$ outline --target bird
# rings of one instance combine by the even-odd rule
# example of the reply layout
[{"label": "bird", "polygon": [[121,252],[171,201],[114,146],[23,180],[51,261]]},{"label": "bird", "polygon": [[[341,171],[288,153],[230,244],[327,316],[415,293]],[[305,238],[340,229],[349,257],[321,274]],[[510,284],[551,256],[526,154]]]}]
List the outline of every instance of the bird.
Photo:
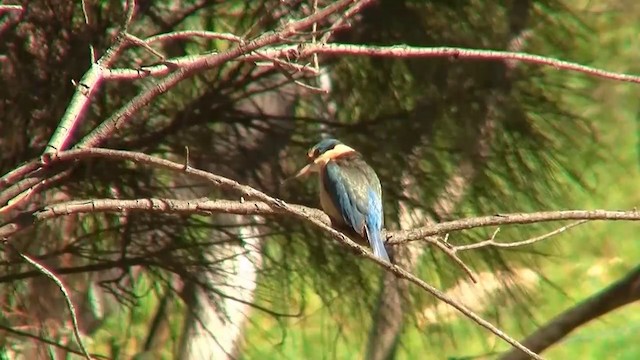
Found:
[{"label": "bird", "polygon": [[384,223],[381,183],[374,169],[366,163],[361,154],[352,148],[333,138],[329,138],[321,140],[307,151],[308,164],[295,174],[293,178],[301,178],[313,173],[318,173],[320,203],[323,210],[330,218],[333,224],[352,230],[368,242],[375,256],[389,263],[389,257],[382,239],[382,230]]}]

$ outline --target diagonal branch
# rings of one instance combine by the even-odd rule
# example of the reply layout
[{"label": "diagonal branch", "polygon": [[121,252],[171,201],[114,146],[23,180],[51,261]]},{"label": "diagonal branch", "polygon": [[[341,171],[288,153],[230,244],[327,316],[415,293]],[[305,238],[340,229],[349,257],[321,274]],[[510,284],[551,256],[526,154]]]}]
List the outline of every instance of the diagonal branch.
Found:
[{"label": "diagonal branch", "polygon": [[276,44],[300,31],[310,27],[314,24],[329,16],[342,10],[357,0],[340,0],[302,19],[287,24],[279,31],[266,33],[252,41],[245,43],[241,43],[229,50],[221,53],[215,53],[200,57],[177,70],[166,78],[136,96],[81,140],[76,147],[93,147],[98,145],[119,128],[123,127],[125,123],[132,119],[135,114],[159,95],[163,94],[174,87],[182,81],[192,76],[198,71],[213,68],[264,47]]},{"label": "diagonal branch", "polygon": [[[158,96],[168,91],[184,80],[192,76],[199,71],[213,68],[264,47],[277,44],[333,14],[338,13],[350,5],[371,3],[371,0],[340,0],[302,19],[288,23],[278,31],[266,33],[250,42],[241,42],[235,47],[227,51],[194,57],[165,78],[136,96],[93,130],[76,144],[74,148],[84,148],[97,146],[132,119],[137,112],[152,101]],[[49,156],[64,148],[65,142],[69,139],[71,130],[75,127],[84,110],[89,104],[90,96],[109,71],[101,64],[96,63],[79,84],[84,90],[80,93],[76,93],[65,115],[45,151],[43,158],[23,165],[0,178],[0,188],[14,185],[0,194],[0,208],[25,191],[41,182],[47,175],[42,173],[34,174],[34,163],[39,163],[47,162]],[[124,30],[120,35],[113,48],[108,50],[104,56],[104,61],[108,66],[126,40],[127,27],[133,16],[133,11],[136,3],[132,0],[128,0],[128,12]],[[32,175],[20,181],[24,176]]]},{"label": "diagonal branch", "polygon": [[[105,71],[110,67],[126,44],[127,40],[127,31],[133,18],[136,5],[136,0],[127,0],[126,5],[127,7],[124,22],[113,44],[98,61],[91,64],[90,68],[76,85],[76,90],[59,124],[46,147],[44,153],[45,155],[64,150],[70,139],[74,130],[84,115],[94,96],[97,92],[104,78]],[[84,1],[83,3],[83,10],[85,13],[85,21],[89,22]],[[93,50],[92,52],[92,61],[93,63]]]},{"label": "diagonal branch", "polygon": [[[281,213],[288,215],[305,221],[324,231],[342,244],[350,248],[363,257],[375,262],[386,270],[401,278],[408,280],[459,311],[481,326],[487,329],[510,344],[536,359],[540,358],[493,325],[480,317],[468,308],[454,301],[448,296],[402,268],[383,261],[373,256],[370,252],[330,226],[326,218],[322,219],[309,215],[307,208],[288,204],[281,200],[269,196],[255,189],[224,177],[190,167],[186,167],[182,164],[140,153],[106,149],[97,149],[93,148],[60,152],[52,157],[51,162],[72,161],[98,157],[113,160],[128,160],[140,165],[147,165],[163,168],[203,179],[224,190],[234,191],[244,197],[257,200],[258,202],[228,202],[213,201],[210,209],[198,202],[157,200],[122,200],[82,201],[71,204],[63,204],[53,205],[39,213],[26,213],[17,217],[14,221],[0,227],[0,237],[6,238],[20,228],[19,224],[27,225],[35,219],[67,215],[77,208],[76,212],[114,209],[122,211],[121,203],[130,206],[132,210],[144,208],[151,210],[175,212],[181,209],[180,205],[184,205],[184,211],[199,211],[210,212],[217,206],[220,211],[224,205],[224,211],[229,212],[234,206],[236,213],[262,215]],[[410,229],[389,234],[399,242],[403,235],[410,238],[420,234],[424,237],[456,230],[481,226],[492,226],[506,224],[525,224],[543,221],[579,219],[640,220],[640,212],[635,210],[627,212],[598,210],[590,211],[559,211],[528,214],[511,214],[490,216],[443,223],[420,229],[414,233]]]},{"label": "diagonal branch", "polygon": [[17,249],[13,248],[21,258],[36,268],[40,272],[53,281],[58,287],[62,293],[68,309],[69,310],[72,324],[73,333],[78,344],[85,358],[91,360],[92,358],[87,349],[82,339],[79,328],[76,311],[72,301],[71,301],[69,293],[60,279],[45,267],[30,257],[24,254]]},{"label": "diagonal branch", "polygon": [[186,167],[182,164],[140,153],[96,148],[57,153],[53,155],[51,161],[58,161],[69,153],[75,154],[72,158],[67,157],[67,161],[93,157],[105,157],[112,160],[129,160],[138,164],[151,165],[155,167],[163,168],[197,177],[207,181],[219,188],[236,192],[245,197],[261,201],[271,208],[277,209],[291,216],[307,222],[326,233],[361,256],[373,261],[386,270],[401,278],[405,279],[430,293],[435,297],[453,307],[478,324],[529,356],[536,359],[542,358],[529,350],[494,325],[487,321],[465,306],[455,301],[441,291],[400,267],[381,260],[343,234],[324,222],[312,217],[308,217],[305,212],[278,199],[272,197],[251,187],[240,184],[233,180],[197,169]]},{"label": "diagonal branch", "polygon": [[[503,66],[497,66],[492,76],[497,84],[491,87],[486,101],[485,112],[477,124],[476,135],[467,151],[468,155],[462,159],[448,178],[441,191],[435,198],[432,208],[439,221],[449,218],[463,199],[470,185],[487,161],[493,140],[500,101],[504,99],[510,88],[509,81],[516,63],[505,61]],[[404,303],[400,297],[408,298],[408,290],[406,285],[385,274],[383,281],[384,285],[380,295],[380,305],[377,310],[376,320],[370,338],[367,358],[372,360],[388,358],[392,355],[404,324]],[[510,23],[510,40],[506,48],[510,51],[518,51],[522,49],[524,31],[531,3],[524,1],[510,7],[509,15]],[[432,225],[437,222],[420,208],[412,208],[407,202],[401,201],[399,205],[399,215],[401,229],[412,228],[423,225]],[[426,247],[421,244],[407,244],[396,258],[397,263],[409,269],[415,269],[417,261],[424,253]],[[471,270],[457,255],[456,250],[434,239],[432,243],[458,264],[467,274],[473,283],[477,283],[477,278]],[[420,198],[414,177],[408,173],[403,175],[403,195],[414,200]],[[411,156],[420,159],[420,148],[416,148]],[[420,143],[427,143],[426,139]]]},{"label": "diagonal branch", "polygon": [[[560,314],[526,338],[523,342],[529,348],[539,353],[561,340],[575,329],[588,322],[623,306],[635,301],[640,300],[640,267],[636,267],[620,279],[598,293]],[[501,356],[500,360],[525,360],[529,358],[522,355],[517,351],[511,351]]]}]

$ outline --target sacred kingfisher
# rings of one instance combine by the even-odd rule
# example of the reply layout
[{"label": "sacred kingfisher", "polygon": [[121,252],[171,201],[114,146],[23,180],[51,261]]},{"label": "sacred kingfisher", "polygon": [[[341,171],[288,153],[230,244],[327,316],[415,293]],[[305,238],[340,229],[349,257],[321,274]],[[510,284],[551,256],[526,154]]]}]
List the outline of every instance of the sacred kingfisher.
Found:
[{"label": "sacred kingfisher", "polygon": [[319,184],[320,204],[325,213],[329,216],[334,224],[352,229],[363,238],[367,240],[373,251],[374,255],[389,262],[389,258],[382,239],[382,230],[384,221],[381,184],[375,172],[364,160],[361,154],[337,140],[329,138],[321,141],[311,148],[307,154],[309,163],[296,174],[296,178],[312,173],[319,173]]}]

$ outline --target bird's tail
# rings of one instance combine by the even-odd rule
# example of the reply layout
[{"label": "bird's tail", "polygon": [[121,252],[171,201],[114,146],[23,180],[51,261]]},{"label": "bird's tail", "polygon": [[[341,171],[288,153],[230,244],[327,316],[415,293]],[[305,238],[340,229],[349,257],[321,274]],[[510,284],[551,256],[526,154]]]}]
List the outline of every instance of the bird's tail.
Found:
[{"label": "bird's tail", "polygon": [[390,260],[384,244],[382,240],[381,232],[377,230],[373,230],[366,226],[365,228],[367,235],[368,240],[374,254],[376,256],[390,263]]}]

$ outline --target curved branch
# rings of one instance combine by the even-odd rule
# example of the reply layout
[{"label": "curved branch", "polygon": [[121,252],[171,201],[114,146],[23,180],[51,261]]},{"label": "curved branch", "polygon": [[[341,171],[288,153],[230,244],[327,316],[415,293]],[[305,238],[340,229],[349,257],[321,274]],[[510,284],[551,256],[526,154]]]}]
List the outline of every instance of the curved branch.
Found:
[{"label": "curved branch", "polygon": [[[200,57],[184,66],[153,86],[134,97],[126,104],[81,140],[75,147],[90,147],[97,146],[117,129],[122,127],[129,120],[142,108],[158,96],[168,91],[184,80],[195,74],[196,71],[208,69],[219,66],[227,62],[238,58],[264,47],[276,44],[300,31],[305,29],[335,13],[346,8],[358,0],[340,0],[302,19],[289,23],[279,31],[267,33],[247,43],[241,43],[229,50],[219,53],[215,53]],[[361,0],[358,2],[369,2],[369,0]]]},{"label": "curved branch", "polygon": [[[351,248],[362,256],[374,261],[387,270],[417,285],[442,301],[452,306],[465,315],[519,349],[526,352],[528,356],[537,357],[494,326],[481,318],[462,305],[458,304],[443,293],[401,268],[382,261],[374,257],[364,248],[330,227],[329,219],[319,210],[296,205],[291,205],[229,179],[185,166],[181,164],[139,153],[106,149],[81,149],[61,152],[52,157],[51,162],[66,162],[90,158],[100,157],[115,160],[129,160],[140,164],[151,165],[189,174],[209,181],[219,187],[229,190],[233,190],[258,201],[151,199],[125,200],[106,199],[74,201],[52,205],[31,213],[23,213],[0,227],[0,237],[5,239],[33,223],[71,214],[87,212],[122,211],[140,210],[164,212],[201,213],[223,212],[247,215],[266,215],[287,214],[307,221],[331,235],[334,239]],[[577,210],[530,213],[501,214],[446,222],[418,229],[392,232],[387,233],[395,244],[445,233],[478,227],[512,224],[527,224],[546,221],[575,220],[640,220],[640,211]],[[431,238],[426,241],[436,241]]]},{"label": "curved branch", "polygon": [[[264,50],[265,54],[270,57],[290,59],[293,53],[299,58],[307,58],[316,54],[403,58],[434,58],[443,57],[457,59],[501,61],[518,61],[526,63],[549,66],[559,70],[573,71],[596,77],[626,82],[640,83],[640,76],[606,70],[584,65],[574,62],[557,59],[545,56],[520,52],[474,49],[454,47],[417,47],[402,45],[383,46],[342,44],[331,43],[333,44],[307,44],[303,47],[293,46],[287,46]],[[255,55],[247,55],[243,59],[254,59]]]},{"label": "curved branch", "polygon": [[[115,160],[128,160],[140,165],[150,165],[198,177],[207,181],[219,188],[236,192],[243,196],[264,202],[271,209],[278,211],[305,221],[328,234],[333,238],[348,247],[361,256],[367,258],[397,276],[411,282],[457,310],[482,327],[488,330],[514,347],[535,359],[542,358],[528,349],[494,325],[487,321],[465,306],[457,302],[436,288],[402,268],[384,261],[376,257],[367,250],[354,242],[349,238],[326,223],[313,217],[309,217],[306,212],[279,199],[274,198],[249,186],[242,185],[233,180],[204,171],[192,168],[182,164],[140,153],[116,150],[89,148],[56,153],[51,156],[52,163],[99,157]],[[33,214],[20,215],[21,218],[33,219]],[[51,212],[52,216],[59,216],[65,214]],[[14,226],[16,222],[3,226],[2,228]],[[84,206],[91,206],[94,204],[90,203]],[[635,215],[640,218],[640,214]]]},{"label": "curved branch", "polygon": [[[29,332],[19,330],[14,327],[8,326],[4,324],[0,324],[0,330],[1,330],[9,334],[13,334],[17,337],[22,337],[29,338],[47,345],[53,346],[57,348],[80,356],[85,356],[82,352],[76,350],[68,346],[63,345],[53,340],[44,337],[39,335],[33,334]],[[93,358],[108,359],[110,358],[106,356],[99,354],[90,354]]]},{"label": "curved branch", "polygon": [[67,289],[59,278],[44,266],[33,259],[14,248],[13,250],[24,260],[36,268],[39,272],[43,274],[54,282],[62,293],[68,309],[69,310],[72,324],[72,328],[76,341],[84,356],[87,360],[93,360],[87,349],[82,339],[79,328],[76,311]]}]

